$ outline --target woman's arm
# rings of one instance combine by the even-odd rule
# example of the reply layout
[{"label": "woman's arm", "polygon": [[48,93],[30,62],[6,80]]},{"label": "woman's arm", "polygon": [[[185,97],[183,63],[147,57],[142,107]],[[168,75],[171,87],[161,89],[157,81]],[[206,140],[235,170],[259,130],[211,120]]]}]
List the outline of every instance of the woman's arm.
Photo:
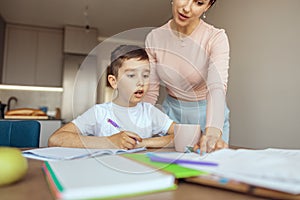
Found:
[{"label": "woman's arm", "polygon": [[222,134],[224,123],[224,119],[226,96],[227,84],[228,80],[229,58],[229,44],[227,36],[224,30],[220,30],[211,38],[210,49],[210,54],[208,71],[207,80],[207,87],[208,91],[207,96],[207,108],[206,125],[205,134],[201,138],[200,142],[201,152],[210,152],[220,148],[228,147],[228,141],[224,141],[222,138]]},{"label": "woman's arm", "polygon": [[208,71],[207,78],[206,83],[207,81],[207,89],[208,91],[206,99],[207,99],[207,108],[206,127],[214,127],[223,130],[224,120],[224,114],[226,98],[226,94],[228,78],[229,62],[229,45],[227,36],[223,30],[219,30],[210,40],[210,53]]}]

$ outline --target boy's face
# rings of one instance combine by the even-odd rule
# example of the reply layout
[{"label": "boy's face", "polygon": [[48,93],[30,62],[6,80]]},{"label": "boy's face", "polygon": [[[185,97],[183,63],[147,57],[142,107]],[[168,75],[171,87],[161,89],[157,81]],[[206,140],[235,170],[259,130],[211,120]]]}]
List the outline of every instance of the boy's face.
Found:
[{"label": "boy's face", "polygon": [[139,59],[134,59],[125,60],[122,65],[119,69],[117,78],[113,77],[109,77],[109,81],[114,89],[118,89],[118,96],[114,100],[114,102],[121,106],[130,107],[134,106],[138,103],[142,101],[142,99],[147,91],[149,86],[149,82],[150,66],[148,60],[137,60]]}]

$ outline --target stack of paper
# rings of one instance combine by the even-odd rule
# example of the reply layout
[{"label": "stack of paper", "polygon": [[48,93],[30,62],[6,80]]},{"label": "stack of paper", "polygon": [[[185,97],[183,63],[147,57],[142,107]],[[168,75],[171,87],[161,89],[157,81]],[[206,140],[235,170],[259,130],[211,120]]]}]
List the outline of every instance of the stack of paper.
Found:
[{"label": "stack of paper", "polygon": [[198,161],[196,163],[201,161],[218,163],[218,166],[211,166],[200,164],[193,164],[179,163],[179,165],[193,169],[202,170],[224,177],[257,186],[293,194],[300,194],[300,150],[273,149],[257,150],[251,150],[241,149],[237,150],[227,149],[223,149],[200,157],[199,154],[191,153],[187,154],[177,153],[160,153],[155,155],[158,156],[176,160],[180,159],[183,160]]},{"label": "stack of paper", "polygon": [[177,188],[174,183],[175,179],[173,175],[162,172],[117,155],[113,155],[111,156],[107,156],[95,158],[81,159],[65,161],[46,161],[44,167],[44,171],[48,182],[52,191],[57,199],[80,199],[103,198],[115,198],[161,191]]}]

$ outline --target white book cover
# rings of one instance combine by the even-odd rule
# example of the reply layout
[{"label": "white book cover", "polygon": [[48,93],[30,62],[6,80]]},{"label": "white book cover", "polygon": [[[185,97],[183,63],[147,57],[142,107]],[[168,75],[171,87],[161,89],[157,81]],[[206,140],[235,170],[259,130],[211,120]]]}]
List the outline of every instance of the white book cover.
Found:
[{"label": "white book cover", "polygon": [[44,170],[48,181],[53,192],[58,199],[79,199],[120,197],[162,191],[176,188],[174,176],[150,167],[143,165],[124,157],[116,155],[107,156],[94,158],[64,161],[51,161],[45,162]]}]

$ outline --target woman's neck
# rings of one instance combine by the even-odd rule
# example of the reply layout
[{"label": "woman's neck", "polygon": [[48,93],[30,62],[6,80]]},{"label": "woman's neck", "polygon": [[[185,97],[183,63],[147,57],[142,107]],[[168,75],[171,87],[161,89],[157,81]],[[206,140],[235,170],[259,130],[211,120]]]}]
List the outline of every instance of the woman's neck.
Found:
[{"label": "woman's neck", "polygon": [[176,23],[174,19],[172,19],[171,24],[171,29],[174,30],[179,37],[189,36],[196,28],[199,24],[200,23],[200,19],[198,20],[193,21],[192,23],[187,25],[188,26],[180,26],[177,24]]}]

